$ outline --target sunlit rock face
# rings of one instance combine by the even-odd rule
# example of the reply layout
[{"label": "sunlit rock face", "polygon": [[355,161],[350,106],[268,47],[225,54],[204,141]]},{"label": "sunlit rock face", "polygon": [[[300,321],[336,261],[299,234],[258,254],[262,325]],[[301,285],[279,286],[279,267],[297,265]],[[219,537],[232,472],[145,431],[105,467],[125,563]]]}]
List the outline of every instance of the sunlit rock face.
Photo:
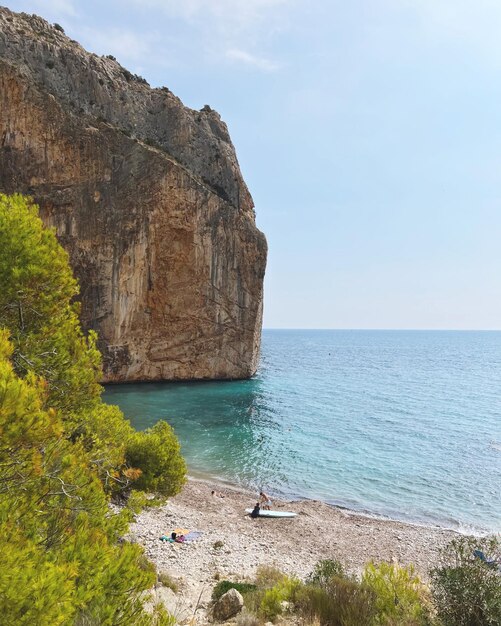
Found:
[{"label": "sunlit rock face", "polygon": [[96,329],[104,357],[104,381],[247,378],[255,372],[259,355],[262,318],[263,283],[267,249],[265,236],[256,228],[253,201],[244,182],[226,126],[217,113],[206,106],[200,112],[187,108],[166,88],[152,90],[144,80],[129,73],[111,57],[97,57],[40,18],[0,9],[0,191],[29,193],[40,206],[45,223],[55,228],[81,286],[81,320],[85,329]]}]

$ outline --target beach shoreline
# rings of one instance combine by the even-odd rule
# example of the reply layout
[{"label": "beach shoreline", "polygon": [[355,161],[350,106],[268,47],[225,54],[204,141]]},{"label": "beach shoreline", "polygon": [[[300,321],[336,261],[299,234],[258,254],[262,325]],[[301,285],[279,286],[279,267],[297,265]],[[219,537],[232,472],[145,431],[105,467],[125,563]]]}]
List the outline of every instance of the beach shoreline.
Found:
[{"label": "beach shoreline", "polygon": [[[287,574],[304,580],[320,559],[335,559],[341,562],[348,572],[359,574],[366,563],[386,561],[406,566],[412,564],[419,575],[427,581],[430,570],[439,564],[439,550],[460,533],[444,528],[426,526],[360,514],[314,500],[273,500],[273,509],[296,512],[298,516],[288,519],[249,518],[244,509],[254,506],[257,499],[257,492],[198,476],[190,476],[183,490],[163,506],[143,510],[131,525],[130,538],[144,547],[147,557],[154,562],[159,572],[166,572],[179,582],[183,593],[174,595],[168,590],[156,590],[163,594],[161,598],[182,622],[196,604],[202,618],[213,588],[218,579],[251,580],[260,565],[274,566]],[[159,540],[162,535],[170,535],[176,528],[203,533],[198,539],[187,544],[173,544]]]},{"label": "beach shoreline", "polygon": [[[389,522],[394,522],[417,527],[449,531],[458,535],[479,536],[484,536],[501,531],[491,530],[484,528],[476,528],[457,521],[448,525],[445,521],[418,520],[404,515],[400,517],[389,514],[380,513],[362,509],[351,508],[350,506],[326,500],[320,497],[317,498],[291,494],[286,495],[274,492],[270,488],[265,488],[266,492],[270,494],[274,501],[285,502],[322,502],[327,506],[350,515]],[[187,480],[212,485],[214,489],[226,489],[244,494],[248,494],[251,500],[256,500],[258,494],[257,489],[235,483],[228,479],[190,468]]]}]

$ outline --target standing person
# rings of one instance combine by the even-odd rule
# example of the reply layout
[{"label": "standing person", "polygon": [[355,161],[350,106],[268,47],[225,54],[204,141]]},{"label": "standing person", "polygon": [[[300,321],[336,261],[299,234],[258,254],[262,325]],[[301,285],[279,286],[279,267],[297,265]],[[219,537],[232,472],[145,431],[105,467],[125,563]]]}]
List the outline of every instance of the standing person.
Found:
[{"label": "standing person", "polygon": [[265,492],[261,491],[260,494],[260,498],[259,502],[262,504],[262,508],[269,511],[272,504],[272,500],[271,499]]}]

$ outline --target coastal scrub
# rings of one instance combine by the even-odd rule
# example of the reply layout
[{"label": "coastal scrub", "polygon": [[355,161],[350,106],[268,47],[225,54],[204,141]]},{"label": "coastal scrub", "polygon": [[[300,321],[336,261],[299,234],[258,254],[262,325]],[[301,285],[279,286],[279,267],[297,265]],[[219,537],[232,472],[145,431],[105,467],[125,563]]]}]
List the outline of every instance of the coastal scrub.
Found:
[{"label": "coastal scrub", "polygon": [[0,609],[3,623],[22,626],[72,624],[120,624],[124,626],[170,626],[173,620],[160,606],[147,613],[144,609],[145,593],[156,581],[155,567],[145,559],[141,546],[123,540],[128,531],[131,512],[127,508],[118,513],[110,511],[110,498],[118,492],[127,493],[133,483],[142,477],[141,488],[167,490],[155,476],[148,481],[151,458],[143,454],[136,468],[126,465],[126,452],[139,440],[154,451],[154,463],[161,459],[160,469],[169,480],[169,494],[179,490],[184,480],[185,467],[176,438],[167,424],[161,424],[151,433],[136,434],[119,409],[101,402],[100,358],[94,333],[84,336],[78,320],[77,285],[68,264],[68,258],[51,230],[44,228],[33,202],[21,196],[0,196],[0,397]]}]

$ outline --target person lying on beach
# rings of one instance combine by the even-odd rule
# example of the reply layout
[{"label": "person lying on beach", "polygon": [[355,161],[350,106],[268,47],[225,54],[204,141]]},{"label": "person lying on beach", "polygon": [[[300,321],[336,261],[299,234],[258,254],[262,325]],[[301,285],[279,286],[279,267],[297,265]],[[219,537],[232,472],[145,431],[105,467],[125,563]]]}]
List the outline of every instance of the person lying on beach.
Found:
[{"label": "person lying on beach", "polygon": [[262,490],[260,493],[260,499],[259,501],[262,506],[262,508],[269,511],[272,504],[272,501],[270,497],[265,493]]},{"label": "person lying on beach", "polygon": [[214,491],[216,490],[212,490],[211,493],[212,496],[215,497],[219,497],[223,498],[225,497],[224,494],[223,494],[219,492]]},{"label": "person lying on beach", "polygon": [[256,518],[259,516],[260,510],[260,504],[261,503],[257,502],[254,508],[250,514],[250,515],[252,518]]}]

